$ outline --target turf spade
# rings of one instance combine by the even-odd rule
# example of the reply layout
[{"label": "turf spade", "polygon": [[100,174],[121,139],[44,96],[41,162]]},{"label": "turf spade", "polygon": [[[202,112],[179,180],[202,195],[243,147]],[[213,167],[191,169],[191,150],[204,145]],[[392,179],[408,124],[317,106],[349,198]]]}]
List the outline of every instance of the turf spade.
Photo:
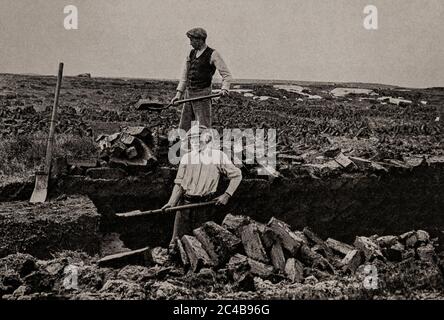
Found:
[{"label": "turf spade", "polygon": [[63,70],[64,64],[60,62],[59,67],[57,82],[55,92],[54,104],[53,106],[50,123],[50,129],[47,146],[46,154],[44,172],[36,172],[35,188],[31,197],[30,202],[33,203],[41,203],[45,202],[47,197],[49,177],[51,164],[55,130],[55,126],[60,89],[63,76]]}]

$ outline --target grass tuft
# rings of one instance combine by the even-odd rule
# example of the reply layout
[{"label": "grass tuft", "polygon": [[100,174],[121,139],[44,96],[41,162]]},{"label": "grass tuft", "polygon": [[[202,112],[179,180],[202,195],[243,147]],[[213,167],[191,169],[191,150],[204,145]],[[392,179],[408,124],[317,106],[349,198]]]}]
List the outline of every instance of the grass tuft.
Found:
[{"label": "grass tuft", "polygon": [[[35,170],[44,164],[47,142],[47,134],[40,132],[34,134],[17,136],[6,139],[0,140],[0,180],[15,177],[27,177],[34,174]],[[80,159],[96,157],[98,152],[96,144],[91,137],[83,137],[67,134],[57,134],[55,138],[53,153],[53,159],[57,157],[66,157],[74,159]]]}]

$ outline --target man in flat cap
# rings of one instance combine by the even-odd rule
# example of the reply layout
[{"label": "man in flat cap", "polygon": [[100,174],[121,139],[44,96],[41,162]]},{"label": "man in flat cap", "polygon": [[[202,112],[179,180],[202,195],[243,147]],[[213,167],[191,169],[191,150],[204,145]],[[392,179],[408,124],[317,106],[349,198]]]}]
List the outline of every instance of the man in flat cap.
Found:
[{"label": "man in flat cap", "polygon": [[[212,88],[212,79],[214,74],[217,69],[222,78],[221,95],[228,95],[232,76],[224,61],[218,52],[206,45],[207,32],[201,28],[193,28],[186,33],[193,48],[187,56],[175,97],[170,101],[173,103],[178,100],[195,97],[210,95]],[[212,128],[211,100],[205,100],[187,103],[183,106],[179,128],[187,132],[190,130],[192,121],[198,121],[200,125]]]}]

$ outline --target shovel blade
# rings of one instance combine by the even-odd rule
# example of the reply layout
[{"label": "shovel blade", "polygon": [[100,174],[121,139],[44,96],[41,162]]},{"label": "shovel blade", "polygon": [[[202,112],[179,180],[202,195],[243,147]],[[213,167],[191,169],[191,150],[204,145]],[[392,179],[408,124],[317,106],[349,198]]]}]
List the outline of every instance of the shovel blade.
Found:
[{"label": "shovel blade", "polygon": [[142,99],[138,101],[135,107],[136,110],[143,111],[147,110],[150,111],[157,111],[159,112],[166,108],[166,107],[164,104],[157,100]]},{"label": "shovel blade", "polygon": [[46,174],[36,174],[35,187],[30,200],[30,203],[43,203],[46,201],[48,190],[48,175]]}]

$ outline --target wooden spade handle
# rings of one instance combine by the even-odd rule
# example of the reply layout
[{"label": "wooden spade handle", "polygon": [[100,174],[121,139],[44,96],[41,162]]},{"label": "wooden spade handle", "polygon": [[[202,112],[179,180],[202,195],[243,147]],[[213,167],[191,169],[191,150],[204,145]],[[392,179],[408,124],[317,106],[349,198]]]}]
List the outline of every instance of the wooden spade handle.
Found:
[{"label": "wooden spade handle", "polygon": [[58,103],[59,99],[60,91],[63,75],[63,70],[64,64],[60,62],[58,72],[57,83],[55,91],[55,95],[53,107],[51,116],[49,136],[47,145],[45,167],[45,173],[49,175],[51,164],[52,154],[54,141],[55,127],[57,112]]},{"label": "wooden spade handle", "polygon": [[205,96],[190,98],[182,100],[181,100],[174,102],[174,106],[175,105],[186,103],[188,102],[199,101],[214,98],[216,97],[220,97],[221,95],[219,92],[218,94],[214,94]]},{"label": "wooden spade handle", "polygon": [[115,214],[119,217],[123,217],[128,218],[126,217],[144,216],[154,214],[175,212],[180,210],[191,209],[213,205],[217,202],[213,200],[213,201],[199,203],[195,203],[189,204],[173,207],[167,208],[163,210],[161,209],[147,211],[141,212],[135,212],[121,213]]}]

